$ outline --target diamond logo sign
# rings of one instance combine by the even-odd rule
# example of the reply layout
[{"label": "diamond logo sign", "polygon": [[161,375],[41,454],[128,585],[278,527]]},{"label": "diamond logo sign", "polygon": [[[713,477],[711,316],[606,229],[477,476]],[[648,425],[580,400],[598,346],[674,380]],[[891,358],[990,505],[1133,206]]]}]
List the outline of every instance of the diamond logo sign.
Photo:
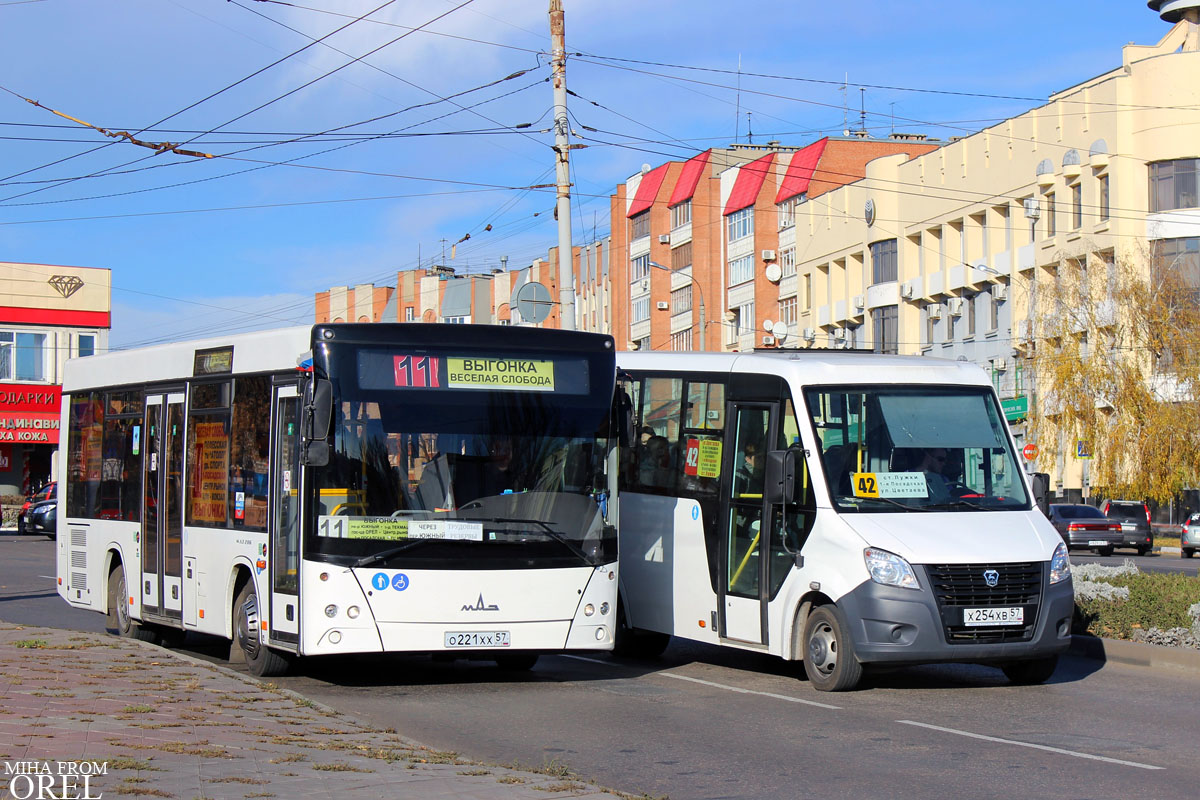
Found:
[{"label": "diamond logo sign", "polygon": [[49,278],[48,283],[65,298],[69,298],[81,288],[83,287],[84,283],[82,279],[76,276],[56,275]]}]

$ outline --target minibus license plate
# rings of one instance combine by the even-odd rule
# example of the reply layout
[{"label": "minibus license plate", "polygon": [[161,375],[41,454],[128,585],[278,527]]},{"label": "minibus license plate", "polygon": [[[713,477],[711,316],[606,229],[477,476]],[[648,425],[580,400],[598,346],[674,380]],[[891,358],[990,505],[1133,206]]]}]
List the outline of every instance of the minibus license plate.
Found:
[{"label": "minibus license plate", "polygon": [[1016,625],[1023,624],[1023,607],[1009,607],[1005,608],[968,608],[963,610],[963,620],[965,626]]},{"label": "minibus license plate", "polygon": [[506,647],[511,645],[510,631],[477,631],[475,632],[445,632],[444,637],[444,647],[449,648],[483,648]]},{"label": "minibus license plate", "polygon": [[1110,544],[1105,540],[1089,540],[1088,543],[1089,546],[1104,546]]}]

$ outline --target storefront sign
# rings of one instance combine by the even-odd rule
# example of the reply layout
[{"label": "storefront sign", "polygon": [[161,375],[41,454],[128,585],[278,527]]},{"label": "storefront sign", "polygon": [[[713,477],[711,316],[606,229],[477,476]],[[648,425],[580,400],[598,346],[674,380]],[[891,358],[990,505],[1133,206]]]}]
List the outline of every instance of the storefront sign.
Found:
[{"label": "storefront sign", "polygon": [[1002,399],[1001,404],[1006,420],[1010,422],[1016,422],[1025,419],[1028,415],[1028,396],[1020,396],[1014,398]]},{"label": "storefront sign", "polygon": [[56,385],[0,384],[0,442],[22,442],[48,444],[59,444],[61,398],[61,387]]}]

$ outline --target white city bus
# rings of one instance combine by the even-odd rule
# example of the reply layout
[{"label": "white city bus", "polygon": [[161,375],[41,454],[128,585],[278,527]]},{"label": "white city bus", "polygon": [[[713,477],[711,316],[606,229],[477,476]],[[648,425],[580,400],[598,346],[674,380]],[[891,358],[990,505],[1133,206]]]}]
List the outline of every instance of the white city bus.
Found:
[{"label": "white city bus", "polygon": [[179,639],[186,630],[233,638],[256,675],[278,673],[294,656],[409,651],[492,659],[509,668],[529,668],[542,651],[611,649],[615,627],[617,442],[613,423],[615,364],[610,336],[525,328],[416,324],[324,324],[135,350],[69,361],[64,376],[62,426],[66,433],[59,461],[58,578],[60,594],[72,605],[107,613],[110,631],[147,640]]},{"label": "white city bus", "polygon": [[830,351],[777,351],[771,354],[619,353],[617,367],[633,405],[638,441],[623,454],[619,527],[621,560],[618,651],[660,653],[671,635],[801,660],[816,689],[845,690],[857,684],[864,665],[974,661],[999,666],[1014,683],[1040,682],[1048,678],[1069,641],[1073,602],[1069,560],[1061,538],[1033,503],[996,395],[983,371],[969,364],[931,359]]}]

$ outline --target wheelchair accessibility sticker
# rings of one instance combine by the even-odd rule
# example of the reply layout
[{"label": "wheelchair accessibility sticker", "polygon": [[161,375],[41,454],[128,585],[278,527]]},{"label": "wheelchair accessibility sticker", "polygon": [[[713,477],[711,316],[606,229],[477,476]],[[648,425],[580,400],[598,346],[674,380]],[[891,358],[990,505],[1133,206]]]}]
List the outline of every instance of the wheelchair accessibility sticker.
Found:
[{"label": "wheelchair accessibility sticker", "polygon": [[402,573],[398,573],[393,578],[391,584],[396,591],[403,591],[409,586],[409,581],[406,575]]}]

